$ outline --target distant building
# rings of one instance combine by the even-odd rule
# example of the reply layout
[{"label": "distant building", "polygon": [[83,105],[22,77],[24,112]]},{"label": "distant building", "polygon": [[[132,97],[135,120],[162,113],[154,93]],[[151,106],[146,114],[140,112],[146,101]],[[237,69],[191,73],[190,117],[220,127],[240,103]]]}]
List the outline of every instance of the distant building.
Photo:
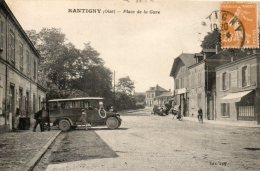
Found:
[{"label": "distant building", "polygon": [[216,116],[217,120],[228,120],[235,121],[239,120],[246,121],[253,121],[260,125],[260,62],[260,54],[254,54],[252,55],[246,55],[242,58],[226,64],[220,66],[216,68],[216,91],[217,95],[216,104]]},{"label": "distant building", "polygon": [[5,2],[6,1],[1,1],[0,14],[0,127],[8,127],[11,121],[9,119],[11,115],[13,116],[19,111],[22,115],[30,117],[32,114],[41,108],[41,102],[44,101],[46,95],[45,93],[45,89],[42,85],[38,84],[38,65],[40,56],[39,54],[15,17]]},{"label": "distant building", "polygon": [[156,87],[150,87],[150,89],[146,91],[146,106],[150,106],[150,107],[154,105],[155,99],[156,97],[166,92],[170,92],[169,91],[163,88],[158,85],[154,86]]},{"label": "distant building", "polygon": [[154,103],[157,104],[159,106],[161,106],[168,102],[173,96],[173,93],[170,91],[166,92],[165,92],[160,95],[156,97],[155,96]]}]

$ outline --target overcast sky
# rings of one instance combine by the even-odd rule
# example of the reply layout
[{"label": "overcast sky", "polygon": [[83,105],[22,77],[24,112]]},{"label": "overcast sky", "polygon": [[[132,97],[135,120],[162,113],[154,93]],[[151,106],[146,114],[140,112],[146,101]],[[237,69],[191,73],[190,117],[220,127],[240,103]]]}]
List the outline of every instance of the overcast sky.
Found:
[{"label": "overcast sky", "polygon": [[[219,2],[178,1],[168,0],[154,0],[136,4],[136,0],[111,0],[5,0],[22,26],[25,30],[34,29],[38,31],[45,27],[52,27],[61,28],[62,32],[66,34],[67,39],[71,42],[78,48],[83,48],[83,43],[91,42],[91,44],[101,55],[104,60],[107,67],[116,72],[116,79],[129,75],[131,79],[135,82],[137,92],[148,90],[152,86],[158,84],[167,89],[173,89],[173,79],[169,75],[174,58],[183,52],[186,53],[195,53],[201,51],[199,39],[209,30],[209,27],[202,26],[201,23],[213,10],[219,10]],[[121,13],[112,14],[68,13],[68,9],[101,9],[102,11],[106,9],[120,11]],[[160,11],[160,14],[127,14],[122,12],[125,10],[147,10]]]}]

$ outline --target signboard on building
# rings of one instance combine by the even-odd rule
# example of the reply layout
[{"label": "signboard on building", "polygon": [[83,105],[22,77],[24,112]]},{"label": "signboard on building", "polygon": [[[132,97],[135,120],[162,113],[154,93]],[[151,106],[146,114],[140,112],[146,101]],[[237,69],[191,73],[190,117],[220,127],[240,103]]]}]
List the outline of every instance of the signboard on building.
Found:
[{"label": "signboard on building", "polygon": [[175,91],[175,95],[182,94],[186,93],[187,92],[186,88],[181,88],[183,89],[176,89]]}]

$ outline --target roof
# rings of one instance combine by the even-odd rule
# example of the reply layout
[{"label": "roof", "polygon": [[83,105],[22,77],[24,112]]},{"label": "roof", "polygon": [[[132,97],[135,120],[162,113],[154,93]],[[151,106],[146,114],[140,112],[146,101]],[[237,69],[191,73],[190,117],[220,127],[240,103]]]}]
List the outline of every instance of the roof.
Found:
[{"label": "roof", "polygon": [[194,58],[194,54],[187,53],[183,53],[181,54],[177,57],[175,58],[171,69],[170,76],[175,76],[176,72],[176,68],[177,68],[179,62],[181,61],[187,68],[192,65],[196,63],[196,59]]},{"label": "roof", "polygon": [[170,92],[165,92],[155,98],[165,97],[169,97],[173,96],[172,92],[168,91]]},{"label": "roof", "polygon": [[63,101],[73,101],[88,100],[102,100],[105,98],[97,97],[81,97],[79,98],[74,98],[60,99],[56,99],[48,100],[48,102],[52,102]]},{"label": "roof", "polygon": [[209,53],[216,53],[216,49],[203,49],[202,52]]},{"label": "roof", "polygon": [[161,91],[165,92],[169,91],[165,89],[158,85],[154,86],[156,87],[149,87],[151,88],[147,91],[145,92],[154,91]]},{"label": "roof", "polygon": [[36,56],[40,58],[41,57],[40,55],[27,35],[22,27],[14,15],[11,10],[8,6],[4,0],[0,0],[1,7],[10,17],[11,21],[13,21],[13,23],[14,23],[17,28],[18,26],[18,30],[22,35],[28,43],[31,48],[36,55]]}]

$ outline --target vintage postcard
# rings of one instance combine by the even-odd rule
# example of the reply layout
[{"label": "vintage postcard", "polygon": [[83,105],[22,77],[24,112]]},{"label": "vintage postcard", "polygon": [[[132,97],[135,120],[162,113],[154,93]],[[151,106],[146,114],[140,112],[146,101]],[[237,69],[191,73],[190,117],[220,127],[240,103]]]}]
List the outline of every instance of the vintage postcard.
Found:
[{"label": "vintage postcard", "polygon": [[88,170],[99,171],[190,171],[249,170],[260,171],[260,61],[259,38],[259,2],[239,1],[227,2],[223,1],[165,0],[0,0],[0,171],[16,170],[23,171],[84,171]]}]

